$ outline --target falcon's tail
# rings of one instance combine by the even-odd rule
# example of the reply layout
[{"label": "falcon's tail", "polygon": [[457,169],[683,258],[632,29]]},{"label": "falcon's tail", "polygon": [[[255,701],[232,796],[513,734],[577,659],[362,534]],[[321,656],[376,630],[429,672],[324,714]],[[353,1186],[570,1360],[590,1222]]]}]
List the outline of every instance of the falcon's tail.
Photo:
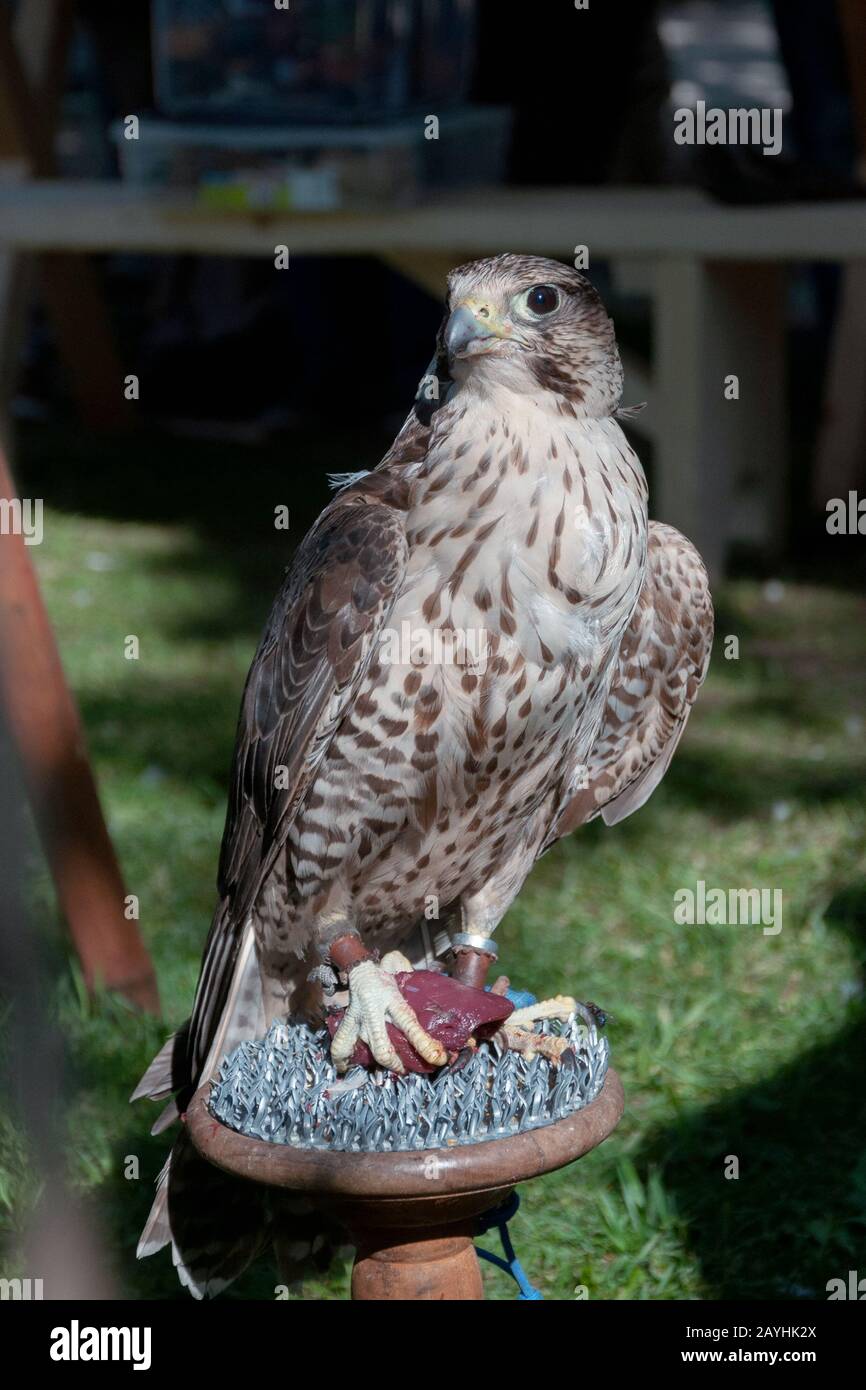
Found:
[{"label": "falcon's tail", "polygon": [[[170,1244],[178,1278],[196,1299],[213,1296],[227,1287],[269,1243],[278,1251],[282,1282],[296,1282],[314,1257],[316,1265],[325,1266],[338,1239],[335,1229],[301,1196],[275,1192],[221,1172],[200,1156],[185,1131],[180,1134],[158,1178],[156,1195],[137,1248],[138,1258],[150,1256]],[[245,1040],[265,1035],[265,1010],[251,924],[244,931],[224,1003],[200,1075],[192,1075],[186,1025],[166,1043],[143,1076],[131,1098],[163,1099],[175,1092],[152,1129],[158,1133],[179,1117],[202,1079],[214,1076],[223,1057]]]},{"label": "falcon's tail", "polygon": [[137,1247],[137,1258],[147,1257],[171,1243],[173,1262],[181,1282],[197,1300],[218,1294],[242,1273],[269,1240],[269,1220],[263,1189],[227,1175],[200,1157],[185,1131],[179,1136],[157,1180],[157,1194]]},{"label": "falcon's tail", "polygon": [[271,1245],[275,1250],[281,1284],[296,1284],[313,1265],[325,1269],[336,1247],[345,1245],[345,1235],[301,1194],[286,1193],[228,1176],[200,1157],[185,1131],[179,1136],[157,1181],[158,1192],[138,1245],[137,1256],[143,1258],[171,1244],[173,1262],[181,1283],[197,1299],[216,1296],[241,1275],[251,1262]]},{"label": "falcon's tail", "polygon": [[[157,1192],[137,1248],[138,1258],[149,1256],[170,1243],[179,1278],[196,1298],[217,1293],[241,1273],[265,1241],[267,1224],[257,1189],[221,1173],[198,1156],[185,1133],[178,1138],[157,1180]],[[254,948],[252,926],[246,926],[226,1000],[200,1077],[213,1076],[222,1058],[244,1040],[264,1035],[261,983]],[[191,1075],[185,1025],[163,1047],[141,1079],[130,1099],[172,1097],[151,1130],[158,1134],[179,1117],[201,1078]]]}]

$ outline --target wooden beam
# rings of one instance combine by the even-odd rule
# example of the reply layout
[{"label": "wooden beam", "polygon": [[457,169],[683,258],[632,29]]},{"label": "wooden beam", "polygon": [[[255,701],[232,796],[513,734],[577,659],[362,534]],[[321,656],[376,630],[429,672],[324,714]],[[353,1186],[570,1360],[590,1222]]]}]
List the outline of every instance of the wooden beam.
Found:
[{"label": "wooden beam", "polygon": [[275,244],[287,244],[292,255],[446,256],[453,266],[470,249],[479,255],[494,254],[505,244],[569,260],[578,235],[594,258],[624,258],[655,263],[659,257],[678,256],[739,263],[862,259],[866,236],[866,200],[746,207],[722,207],[694,189],[493,189],[433,196],[417,207],[368,212],[220,213],[202,206],[191,193],[105,181],[41,180],[20,188],[0,189],[0,245],[45,250],[248,256],[273,260]]},{"label": "wooden beam", "polygon": [[[0,697],[21,762],[26,787],[62,908],[90,988],[99,983],[117,990],[142,1009],[159,1013],[159,999],[154,970],[135,921],[124,915],[126,890],[102,814],[78,713],[69,689],[23,533],[10,524],[11,511],[6,507],[0,539]],[[4,453],[0,449],[0,498],[10,502],[17,496]]]}]

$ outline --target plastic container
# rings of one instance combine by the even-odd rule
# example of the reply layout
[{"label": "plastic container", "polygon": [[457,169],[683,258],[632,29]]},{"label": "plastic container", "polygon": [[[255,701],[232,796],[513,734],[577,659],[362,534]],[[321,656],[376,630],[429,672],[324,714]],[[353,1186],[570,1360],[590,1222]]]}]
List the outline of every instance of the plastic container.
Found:
[{"label": "plastic container", "polygon": [[430,190],[494,184],[504,177],[512,113],[506,108],[468,106],[447,111],[440,119],[438,140],[425,139],[425,121],[418,115],[365,125],[227,127],[219,123],[170,122],[156,118],[141,119],[138,140],[125,140],[122,122],[113,127],[124,177],[129,182],[160,188],[193,189],[202,204],[228,211],[327,211],[341,209],[374,210],[382,206],[408,206]]},{"label": "plastic container", "polygon": [[290,0],[289,9],[278,9],[273,0],[153,0],[155,88],[158,109],[167,117],[252,122],[344,122],[355,119],[369,121],[421,110],[435,114],[466,99],[474,57],[476,0]]}]

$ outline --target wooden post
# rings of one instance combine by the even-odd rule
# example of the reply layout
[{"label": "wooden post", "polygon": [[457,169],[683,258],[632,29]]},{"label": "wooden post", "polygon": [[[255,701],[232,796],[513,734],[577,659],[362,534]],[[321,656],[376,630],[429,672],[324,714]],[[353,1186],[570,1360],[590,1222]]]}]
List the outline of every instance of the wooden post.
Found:
[{"label": "wooden post", "polygon": [[[548,1125],[506,1137],[439,1149],[357,1153],[277,1143],[240,1134],[217,1121],[209,1111],[210,1082],[198,1088],[183,1117],[191,1140],[198,1152],[222,1171],[268,1186],[303,1193],[346,1228],[358,1248],[352,1278],[353,1300],[476,1301],[483,1298],[482,1280],[472,1237],[477,1218],[502,1204],[517,1184],[571,1164],[609,1138],[624,1112],[624,1093],[617,1074],[609,1068],[600,1094],[587,1107]],[[281,1242],[291,1241],[291,1215],[285,1215]]]},{"label": "wooden post", "polygon": [[[866,259],[843,266],[828,366],[810,497],[815,509],[825,513],[828,502],[862,486],[866,456],[866,366]],[[861,0],[836,0],[844,44],[858,152],[858,167],[861,178],[866,176],[866,83],[862,59],[866,38],[866,8]]]},{"label": "wooden post", "polygon": [[[760,544],[767,554],[776,554],[785,529],[784,330],[784,279],[781,267],[768,263],[707,262],[694,257],[661,257],[657,265],[654,298],[658,465],[650,513],[679,528],[698,547],[712,578],[721,577],[731,541],[742,538]],[[739,398],[725,399],[725,378],[733,374],[739,378]]]},{"label": "wooden post", "polygon": [[434,1228],[425,1231],[421,1239],[416,1231],[383,1231],[361,1234],[351,1280],[352,1299],[356,1301],[394,1301],[483,1300],[484,1294],[479,1264],[470,1229]]},{"label": "wooden post", "polygon": [[[0,159],[21,176],[45,178],[56,175],[53,140],[74,10],[71,0],[24,0],[15,18],[0,4]],[[123,396],[123,374],[117,354],[107,307],[92,266],[84,257],[58,252],[41,256],[39,265],[41,291],[56,337],[58,352],[83,419],[94,428],[129,429],[134,421],[134,408]],[[1,409],[14,382],[30,285],[19,254],[0,254],[0,305],[5,310],[0,327],[0,385],[5,393],[0,399]]]},{"label": "wooden post", "polygon": [[[158,1014],[159,1000],[154,971],[135,921],[124,916],[125,887],[101,810],[77,709],[67,686],[55,640],[23,535],[9,524],[13,512],[6,507],[0,537],[0,695],[17,749],[32,808],[60,900],[89,988],[99,983],[118,990],[139,1007]],[[4,453],[0,449],[0,499],[11,501],[16,495]]]}]

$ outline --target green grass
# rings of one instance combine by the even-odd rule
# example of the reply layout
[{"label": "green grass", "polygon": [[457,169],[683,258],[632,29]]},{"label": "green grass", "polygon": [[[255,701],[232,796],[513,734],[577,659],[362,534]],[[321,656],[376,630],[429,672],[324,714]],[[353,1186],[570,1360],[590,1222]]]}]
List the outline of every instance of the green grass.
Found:
[{"label": "green grass", "polygon": [[[583,1285],[592,1299],[823,1296],[827,1280],[866,1263],[866,1169],[863,1072],[866,1014],[862,989],[866,903],[864,703],[866,603],[844,590],[790,585],[776,603],[758,585],[741,581],[720,595],[718,632],[740,636],[740,659],[726,662],[718,640],[711,674],[671,772],[645,810],[614,830],[595,823],[544,858],[500,929],[502,961],[515,983],[541,994],[570,990],[610,1009],[609,1040],[628,1097],[624,1120],[609,1142],[575,1166],[526,1186],[512,1233],[522,1263],[547,1298],[568,1299]],[[232,529],[233,487],[210,487],[199,449],[187,473],[179,468],[174,508],[149,498],[141,457],[132,456],[116,508],[103,471],[85,516],[51,508],[35,558],[72,685],[80,703],[110,825],[159,978],[166,1023],[138,1016],[110,996],[86,999],[57,913],[47,872],[35,845],[28,869],[31,906],[52,964],[51,1002],[65,1039],[69,1072],[66,1155],[70,1184],[99,1206],[120,1290],[129,1297],[183,1297],[166,1253],[137,1264],[133,1251],[168,1140],[148,1137],[153,1108],[127,1105],[128,1093],[168,1029],[188,1015],[212,904],[229,760],[242,681],[287,553],[269,518],[286,490],[274,468]],[[784,930],[766,937],[759,927],[677,926],[672,895],[700,878],[712,886],[781,888],[784,895]],[[37,1188],[21,1132],[5,1109],[0,1126],[0,1207],[12,1270]],[[271,1297],[276,1274],[263,1263],[236,1284],[232,1297]],[[342,1260],[327,1276],[309,1282],[308,1296],[346,1297],[348,1268]],[[514,1296],[504,1274],[484,1268],[490,1298]],[[123,659],[126,635],[139,636],[140,660]],[[138,1181],[123,1177],[129,1154],[141,1161]],[[739,1179],[724,1177],[729,1154],[739,1159]],[[44,495],[67,507],[60,483]],[[207,509],[198,508],[196,484],[207,491]],[[325,496],[317,482],[310,508]]]}]

